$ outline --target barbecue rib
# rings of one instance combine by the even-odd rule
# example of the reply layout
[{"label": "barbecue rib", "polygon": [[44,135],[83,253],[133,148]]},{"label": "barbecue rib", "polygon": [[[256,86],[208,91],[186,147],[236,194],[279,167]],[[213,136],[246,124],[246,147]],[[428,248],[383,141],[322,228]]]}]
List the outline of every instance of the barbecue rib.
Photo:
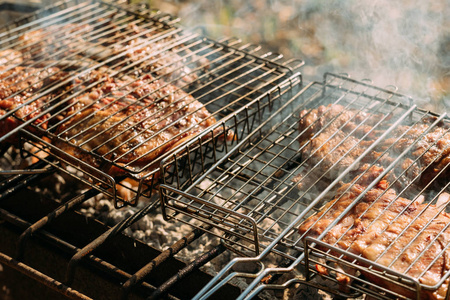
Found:
[{"label": "barbecue rib", "polygon": [[[325,232],[322,241],[388,267],[393,270],[418,279],[423,285],[434,286],[439,282],[444,274],[450,270],[448,262],[450,237],[450,230],[447,225],[450,221],[450,215],[442,211],[449,200],[448,194],[442,194],[435,205],[422,203],[424,197],[419,197],[413,201],[400,197],[391,189],[387,189],[388,183],[383,178],[374,188],[366,190],[367,184],[381,173],[383,169],[378,167],[372,167],[360,180],[341,186],[334,200],[326,204],[319,213],[310,217],[300,225],[299,232],[303,237],[310,236],[317,238]],[[362,272],[370,281],[391,290],[412,298],[415,294],[408,289],[402,288],[395,282],[383,279],[368,272]],[[444,299],[448,284],[448,279],[435,291],[422,290],[421,299]],[[332,228],[327,227],[352,204],[354,205],[346,215]],[[363,195],[356,204],[356,198]]]},{"label": "barbecue rib", "polygon": [[[337,104],[330,104],[309,111],[305,110],[300,113],[299,130],[301,134],[299,139],[302,156],[305,161],[318,176],[305,176],[305,171],[297,175],[292,181],[298,183],[298,189],[309,185],[308,179],[324,176],[331,181],[339,174],[353,163],[391,124],[387,121],[374,127],[384,116],[376,114],[372,115],[351,109],[347,109]],[[393,130],[389,138],[380,140],[373,150],[361,160],[361,164],[354,165],[352,174],[360,173],[365,163],[373,163],[377,158],[380,165],[387,166],[407,148],[412,145],[410,153],[389,173],[389,181],[405,185],[417,181],[424,185],[435,179],[439,172],[443,171],[442,177],[450,172],[447,167],[450,162],[450,134],[448,125],[430,126],[434,119],[430,118],[410,126],[402,125]]]},{"label": "barbecue rib", "polygon": [[[57,128],[56,133],[59,138],[54,141],[54,145],[67,153],[84,161],[97,168],[101,168],[101,160],[94,157],[92,153],[114,162],[128,170],[140,172],[142,167],[146,167],[145,173],[149,171],[149,164],[155,163],[158,157],[215,123],[215,119],[200,102],[181,90],[160,80],[156,80],[150,75],[145,75],[140,80],[110,78],[105,74],[101,83],[96,87],[74,98],[68,108],[66,118],[62,124]],[[113,175],[117,175],[121,172],[117,167],[105,171]]]}]

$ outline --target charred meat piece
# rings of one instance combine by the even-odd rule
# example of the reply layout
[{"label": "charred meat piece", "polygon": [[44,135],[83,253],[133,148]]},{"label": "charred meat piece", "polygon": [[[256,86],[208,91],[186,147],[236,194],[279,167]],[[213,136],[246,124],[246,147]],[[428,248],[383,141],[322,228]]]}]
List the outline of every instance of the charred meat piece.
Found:
[{"label": "charred meat piece", "polygon": [[[352,164],[365,150],[381,132],[381,129],[374,129],[373,126],[381,119],[381,115],[373,115],[360,111],[345,108],[344,106],[336,104],[331,104],[327,106],[321,106],[310,111],[305,110],[300,113],[299,129],[300,135],[299,139],[302,156],[309,168],[304,172],[299,174],[292,180],[298,184],[299,190],[304,186],[308,186],[313,183],[307,181],[311,178],[319,178],[325,173],[326,179],[331,179],[335,177]],[[305,176],[311,169],[314,174]],[[353,169],[358,169],[358,165]]]},{"label": "charred meat piece", "polygon": [[[54,141],[55,145],[69,154],[87,162],[91,165],[100,168],[103,159],[115,162],[117,167],[123,166],[125,170],[140,171],[144,166],[148,172],[149,164],[155,163],[161,155],[197,134],[216,122],[214,117],[208,112],[204,106],[190,95],[175,87],[155,79],[148,74],[139,80],[120,80],[116,78],[107,78],[100,85],[73,99],[72,104],[67,110],[66,120],[57,128],[56,133],[59,138]],[[113,175],[117,175],[123,172],[116,167],[105,171]],[[97,154],[96,159],[91,153]]]},{"label": "charred meat piece", "polygon": [[[450,230],[447,225],[450,221],[450,216],[443,209],[449,202],[448,194],[442,194],[436,204],[423,204],[423,197],[418,197],[413,201],[398,196],[394,190],[388,189],[389,183],[383,179],[374,188],[367,190],[368,179],[374,179],[382,172],[381,168],[373,167],[358,181],[343,185],[334,200],[325,205],[319,213],[310,217],[300,225],[299,230],[303,237],[311,236],[316,238],[325,233],[322,241],[388,267],[393,270],[417,279],[423,284],[431,286],[436,285],[450,268],[448,261],[450,237]],[[403,288],[390,280],[386,280],[369,272],[362,272],[369,280],[381,286],[409,297],[415,296],[410,290]],[[421,299],[444,299],[448,285],[448,280],[435,291],[422,290]],[[355,206],[334,226],[329,228],[331,223],[351,204]],[[363,194],[362,198],[355,203],[357,197]]]},{"label": "charred meat piece", "polygon": [[[49,93],[38,98],[39,93],[52,84],[56,83],[64,79],[68,75],[57,68],[49,68],[45,69],[17,66],[4,65],[0,67],[0,137],[11,131],[23,122],[34,118],[42,114],[42,111],[46,108],[48,103],[55,95],[55,93]],[[36,125],[40,123],[43,128],[46,128],[46,120],[49,118],[49,114],[44,114],[32,122]],[[12,115],[5,117],[8,111],[15,111]],[[15,142],[14,137],[9,142]],[[32,100],[34,96],[36,99]]]},{"label": "charred meat piece", "polygon": [[[148,73],[161,77],[164,81],[180,84],[190,84],[198,78],[198,73],[193,71],[188,66],[191,60],[197,60],[191,66],[200,67],[204,70],[208,68],[208,60],[192,55],[190,61],[177,53],[177,47],[172,44],[176,38],[175,34],[162,38],[158,37],[156,32],[146,32],[135,24],[130,24],[124,28],[118,28],[114,25],[109,25],[116,31],[105,35],[100,32],[96,33],[99,37],[95,39],[87,33],[95,29],[95,25],[83,25],[70,23],[63,25],[53,25],[26,33],[20,38],[22,44],[20,49],[26,59],[32,59],[29,62],[39,66],[52,63],[58,66],[71,69],[92,66],[98,61],[108,60],[108,65],[119,69],[131,64],[141,73]],[[116,55],[117,59],[110,59]]]},{"label": "charred meat piece", "polygon": [[[299,189],[310,184],[309,178],[317,178],[324,175],[325,179],[331,181],[352,164],[391,124],[387,122],[374,126],[384,116],[378,115],[372,115],[346,108],[336,104],[331,104],[307,111],[302,111],[300,115],[299,130],[301,134],[299,139],[302,156],[309,168],[295,177],[293,181],[297,183]],[[411,151],[394,168],[389,174],[388,180],[402,186],[410,184],[414,181],[424,185],[436,179],[437,175],[442,171],[441,178],[448,174],[450,168],[446,168],[450,162],[450,130],[445,124],[430,127],[434,119],[426,118],[419,123],[399,126],[393,130],[388,138],[378,141],[374,149],[363,158],[360,164],[353,166],[353,175],[361,172],[367,162],[371,164],[377,160],[377,164],[388,167],[405,149],[411,146]],[[304,176],[311,169],[316,170],[317,176]]]}]

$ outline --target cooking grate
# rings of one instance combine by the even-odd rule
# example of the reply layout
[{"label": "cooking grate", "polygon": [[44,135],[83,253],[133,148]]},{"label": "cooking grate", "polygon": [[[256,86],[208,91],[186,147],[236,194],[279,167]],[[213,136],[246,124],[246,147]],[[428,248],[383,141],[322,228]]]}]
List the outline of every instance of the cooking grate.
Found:
[{"label": "cooking grate", "polygon": [[[300,282],[349,297],[362,292],[381,299],[394,296],[420,297],[422,291],[436,289],[448,276],[448,271],[435,286],[428,286],[416,278],[412,278],[408,271],[400,272],[361,257],[348,260],[348,249],[338,249],[338,242],[346,237],[346,232],[342,232],[339,239],[332,244],[323,242],[336,223],[361,200],[356,198],[326,226],[317,238],[299,233],[298,228],[307,218],[319,213],[336,196],[337,190],[344,182],[349,182],[361,174],[369,175],[374,166],[383,165],[381,176],[374,176],[363,194],[369,192],[385,174],[391,187],[397,191],[396,200],[401,197],[418,202],[424,196],[431,209],[448,188],[445,182],[446,166],[439,172],[435,171],[437,162],[424,159],[431,152],[439,159],[449,154],[445,142],[448,132],[448,121],[445,115],[436,115],[413,106],[410,99],[390,89],[380,89],[365,81],[361,82],[337,75],[327,74],[323,83],[311,83],[301,90],[278,95],[285,98],[271,116],[260,123],[256,130],[201,176],[194,178],[191,185],[181,191],[172,182],[161,185],[163,206],[166,218],[175,218],[196,226],[193,218],[218,228],[224,245],[242,255],[255,257],[236,259],[221,271],[210,284],[203,289],[199,296],[210,296],[224,283],[235,277],[252,278],[252,283],[240,298],[250,298],[265,289],[283,289]],[[327,112],[339,106],[354,112],[345,122],[337,123],[342,114],[338,114],[299,130],[299,122],[307,120],[321,104]],[[361,271],[357,275],[349,270],[352,284],[345,290],[338,290],[336,274],[328,264],[330,260],[339,266]],[[172,179],[174,174],[167,170],[189,170],[192,160],[173,159],[161,168],[165,177]],[[233,268],[253,262],[260,266],[256,272],[229,272]],[[271,285],[270,279],[296,270],[302,273]],[[332,279],[323,284],[315,282],[319,274]],[[349,147],[345,144],[359,134],[357,141]],[[415,126],[426,128],[419,134],[413,133]],[[373,273],[378,281],[363,279]],[[321,144],[329,149],[320,157]],[[326,139],[319,140],[320,134],[330,132]],[[315,134],[312,141],[306,138],[312,130]],[[446,251],[442,250],[436,257],[444,257]],[[359,146],[364,150],[355,155]],[[342,138],[339,132],[347,132]],[[300,147],[299,140],[306,141]],[[396,220],[403,215],[399,211]],[[441,233],[445,240],[445,228]],[[352,119],[357,124],[353,128]],[[444,242],[444,250],[448,245]]]},{"label": "cooking grate", "polygon": [[[2,52],[2,58],[14,63],[7,66],[5,71],[14,70],[18,66],[27,66],[25,80],[37,80],[33,91],[29,93],[22,87],[23,80],[10,85],[19,87],[9,97],[22,96],[22,104],[11,109],[1,118],[15,124],[13,129],[3,134],[2,141],[12,139],[20,131],[22,149],[26,155],[36,155],[28,148],[38,149],[41,156],[50,155],[65,163],[59,167],[69,168],[76,178],[83,172],[92,186],[114,198],[117,206],[136,205],[140,196],[150,198],[154,189],[157,158],[200,132],[211,124],[241,109],[247,104],[291,75],[303,63],[298,60],[283,60],[281,55],[261,52],[260,47],[240,42],[234,38],[214,41],[177,25],[177,19],[151,10],[137,10],[130,6],[97,1],[64,1],[5,27],[1,32],[0,49],[4,51],[12,49],[18,52]],[[147,142],[165,137],[166,133],[174,135],[153,148],[136,154],[135,150],[144,148]],[[128,190],[129,199],[117,190]],[[132,178],[126,183],[121,182],[124,177]]]}]

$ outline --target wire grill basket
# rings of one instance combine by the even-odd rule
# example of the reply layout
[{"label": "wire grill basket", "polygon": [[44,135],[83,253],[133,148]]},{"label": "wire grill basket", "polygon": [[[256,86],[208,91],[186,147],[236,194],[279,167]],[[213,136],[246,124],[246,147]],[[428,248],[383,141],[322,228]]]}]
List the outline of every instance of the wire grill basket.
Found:
[{"label": "wire grill basket", "polygon": [[[405,298],[423,296],[424,291],[432,291],[445,283],[448,273],[434,286],[426,285],[421,278],[415,278],[406,271],[397,271],[388,266],[381,267],[362,255],[347,256],[348,250],[338,245],[352,227],[345,229],[333,244],[329,240],[334,228],[366,198],[382,179],[396,192],[393,202],[378,215],[392,214],[389,207],[398,202],[415,203],[426,211],[440,207],[441,212],[446,210],[439,205],[439,197],[449,191],[445,183],[446,166],[439,173],[429,166],[437,166],[424,157],[435,151],[441,152],[434,159],[447,155],[448,147],[439,146],[439,140],[448,138],[448,121],[445,115],[438,115],[416,108],[409,98],[397,93],[392,88],[384,89],[373,86],[369,81],[356,81],[341,75],[326,74],[323,84],[315,82],[290,93],[280,93],[281,100],[269,118],[265,118],[248,137],[200,176],[194,178],[181,190],[170,182],[161,185],[163,206],[166,218],[176,218],[194,226],[205,223],[216,227],[212,232],[219,236],[228,248],[250,258],[238,258],[225,267],[199,295],[208,297],[224,283],[235,277],[251,278],[252,282],[240,299],[250,298],[265,289],[284,289],[300,282],[349,297],[365,293],[381,299],[396,296]],[[336,199],[345,183],[356,187],[355,181],[370,176],[372,167],[382,166],[382,172],[371,179],[360,195],[341,208]],[[310,125],[306,127],[299,126],[321,106],[328,111],[339,106],[353,112],[345,122],[335,125],[343,113],[318,122],[321,126]],[[299,232],[299,226],[333,208],[337,212],[315,237],[308,232]],[[162,169],[190,170],[192,160],[174,159]],[[254,262],[260,267],[254,272],[229,272],[232,268]],[[363,133],[350,148],[345,148],[345,142],[353,139],[361,129]],[[292,274],[276,285],[270,281],[282,274]],[[328,132],[327,139],[321,140],[320,147],[312,147],[316,142]],[[342,277],[348,278],[348,284],[341,290]],[[441,136],[430,142],[430,137],[438,131]],[[362,117],[354,128],[350,120]],[[424,129],[419,135],[413,131],[422,125]],[[329,150],[321,154],[318,150],[328,145]],[[443,257],[448,246],[446,243],[439,255]],[[365,278],[371,274],[378,280],[374,282]],[[398,224],[392,219],[388,224],[392,227]],[[353,154],[362,145],[359,155]],[[337,135],[343,132],[347,134],[344,138]],[[319,278],[329,278],[324,284]],[[203,159],[196,159],[197,164],[203,163]],[[405,215],[397,212],[396,219]],[[362,214],[357,219],[369,218]],[[430,143],[422,147],[425,139]],[[311,130],[317,130],[310,138]],[[417,215],[415,221],[422,220]]]},{"label": "wire grill basket", "polygon": [[[0,31],[2,56],[10,60],[7,70],[23,67],[24,77],[37,81],[30,94],[19,89],[11,97],[19,95],[22,99],[21,104],[7,111],[1,118],[6,122],[17,123],[12,130],[3,134],[1,140],[14,139],[20,130],[22,150],[28,154],[52,155],[62,162],[59,167],[64,168],[71,167],[73,176],[79,177],[80,172],[86,175],[86,183],[113,197],[117,207],[136,204],[140,197],[151,198],[157,182],[157,162],[160,157],[200,133],[210,124],[234,113],[293,74],[303,63],[299,60],[284,60],[282,55],[262,52],[258,46],[243,43],[234,38],[215,41],[177,25],[178,19],[158,12],[129,5],[97,1],[63,1],[7,26]],[[136,151],[165,136],[170,131],[174,136],[136,155]],[[169,101],[168,107],[160,104]],[[173,128],[180,128],[175,134]]]}]

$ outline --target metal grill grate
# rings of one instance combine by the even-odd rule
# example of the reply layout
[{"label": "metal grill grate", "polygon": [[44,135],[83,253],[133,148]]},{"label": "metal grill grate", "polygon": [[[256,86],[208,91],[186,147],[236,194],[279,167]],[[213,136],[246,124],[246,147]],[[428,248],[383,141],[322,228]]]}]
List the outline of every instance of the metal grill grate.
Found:
[{"label": "metal grill grate", "polygon": [[[185,29],[176,24],[178,20],[154,11],[139,11],[127,6],[95,1],[66,1],[5,27],[0,37],[1,57],[10,61],[3,71],[22,71],[24,78],[12,82],[13,91],[9,97],[21,96],[21,104],[6,111],[2,119],[14,124],[12,130],[4,133],[0,140],[14,139],[17,132],[22,130],[22,146],[30,142],[43,153],[55,156],[69,166],[80,172],[86,173],[96,188],[115,198],[117,206],[136,205],[140,196],[150,198],[153,192],[159,157],[200,133],[211,124],[242,109],[246,105],[293,74],[295,69],[303,64],[298,60],[283,61],[281,55],[261,52],[258,46],[242,44],[236,39],[225,39],[217,42]],[[125,199],[117,193],[116,183],[124,189],[129,189],[134,199]],[[120,181],[124,176],[133,178],[133,189]],[[31,88],[22,86],[31,80],[37,84]],[[149,142],[157,145],[148,147]]]},{"label": "metal grill grate", "polygon": [[[436,289],[447,279],[448,271],[434,287],[421,282],[427,266],[418,278],[412,278],[408,270],[400,274],[389,266],[381,266],[364,257],[348,259],[348,250],[338,246],[350,228],[341,232],[332,244],[327,237],[349,211],[358,204],[365,193],[369,193],[383,177],[397,193],[389,206],[379,212],[380,217],[390,212],[389,208],[401,197],[418,202],[424,196],[431,210],[448,188],[445,183],[446,166],[436,172],[436,162],[425,158],[430,152],[436,160],[449,156],[445,141],[448,137],[448,121],[445,115],[438,115],[418,109],[412,105],[410,99],[393,91],[375,87],[367,82],[360,82],[336,75],[327,74],[323,83],[313,83],[285,98],[280,107],[237,147],[216,163],[203,175],[195,179],[189,187],[180,191],[171,184],[162,185],[162,200],[167,218],[176,218],[196,226],[192,218],[217,227],[225,245],[239,254],[256,257],[236,259],[220,272],[215,278],[199,295],[211,295],[222,284],[236,277],[252,278],[252,282],[240,299],[253,297],[263,289],[283,289],[295,283],[301,282],[350,297],[362,292],[378,298],[397,296],[408,297],[423,296],[422,291]],[[339,187],[359,177],[369,176],[373,166],[382,166],[381,176],[374,176],[360,197],[355,197],[331,219],[315,238],[308,233],[300,234],[297,228],[308,218],[326,209],[337,209],[338,205],[324,206],[336,197]],[[329,287],[340,282],[327,264],[330,260],[340,266],[345,266],[352,285],[345,290]],[[301,276],[275,284],[268,284],[267,278],[297,270],[305,270]],[[233,272],[223,278],[235,265],[257,263],[261,266],[255,273]],[[309,124],[307,121],[322,104],[326,118]],[[329,286],[317,284],[315,280],[319,274],[332,279]],[[446,207],[441,205],[439,211],[428,220],[430,225]],[[190,166],[174,165],[174,159],[166,168],[186,169]],[[410,204],[391,221],[391,225],[407,211]],[[339,105],[345,109],[333,116],[331,111]],[[444,257],[448,244],[444,242],[443,249],[437,257]],[[363,275],[359,277],[347,269],[360,270]],[[363,279],[373,273],[378,281]],[[348,111],[352,112],[343,122],[340,118]],[[445,240],[445,229],[441,228],[440,238]],[[417,133],[413,132],[419,127],[425,129]],[[306,252],[304,241],[306,237],[308,242]],[[302,122],[309,126],[298,126]],[[189,160],[182,163],[189,165]]]}]

